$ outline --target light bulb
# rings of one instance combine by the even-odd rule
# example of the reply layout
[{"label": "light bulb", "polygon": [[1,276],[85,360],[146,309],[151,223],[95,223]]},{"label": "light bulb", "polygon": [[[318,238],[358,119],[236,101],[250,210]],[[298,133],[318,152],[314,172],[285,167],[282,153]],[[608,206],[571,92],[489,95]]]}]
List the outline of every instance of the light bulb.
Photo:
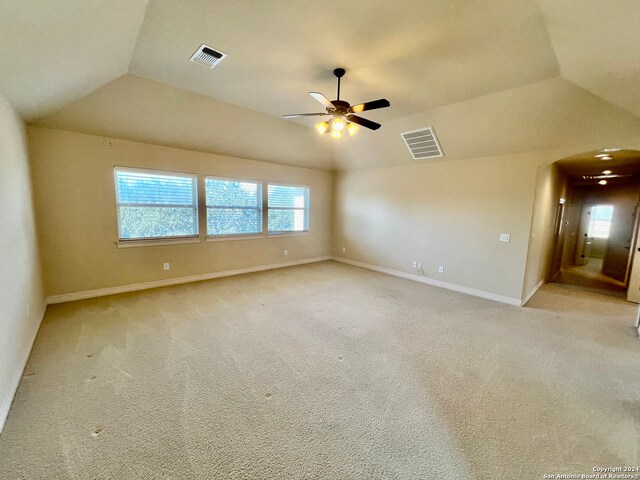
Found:
[{"label": "light bulb", "polygon": [[347,129],[350,135],[352,136],[358,131],[359,127],[359,125],[349,122],[347,125]]},{"label": "light bulb", "polygon": [[317,129],[319,133],[323,134],[327,132],[329,128],[329,124],[326,122],[321,122],[317,124],[316,125],[316,129]]},{"label": "light bulb", "polygon": [[603,180],[605,179],[601,180],[598,183],[601,185],[605,185],[607,184],[607,180]]},{"label": "light bulb", "polygon": [[613,172],[609,170],[606,170],[602,172],[605,175],[609,175]]},{"label": "light bulb", "polygon": [[607,161],[612,160],[612,157],[610,156],[604,156],[599,158],[602,159],[600,160]]},{"label": "light bulb", "polygon": [[334,131],[336,131],[340,132],[341,131],[345,128],[346,124],[344,120],[340,118],[335,118],[332,127]]},{"label": "light bulb", "polygon": [[334,130],[331,132],[331,136],[336,139],[340,138],[341,136],[341,132],[336,130]]}]

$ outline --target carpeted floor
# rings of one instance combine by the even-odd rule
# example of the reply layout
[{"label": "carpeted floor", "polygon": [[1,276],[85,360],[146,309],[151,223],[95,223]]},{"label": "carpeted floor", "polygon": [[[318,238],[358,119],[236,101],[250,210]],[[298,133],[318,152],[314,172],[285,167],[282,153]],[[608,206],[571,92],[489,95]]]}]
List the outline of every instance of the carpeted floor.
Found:
[{"label": "carpeted floor", "polygon": [[634,335],[635,306],[617,298],[545,285],[525,308],[512,307],[333,262],[309,265],[58,305],[49,307],[0,442],[0,479],[404,479],[541,479],[545,473],[592,473],[593,467],[640,465],[640,343]]},{"label": "carpeted floor", "polygon": [[602,273],[603,258],[589,258],[587,264],[583,265],[563,265],[560,273],[552,283],[564,285],[571,288],[576,288],[587,291],[626,298],[626,287],[624,283]]}]

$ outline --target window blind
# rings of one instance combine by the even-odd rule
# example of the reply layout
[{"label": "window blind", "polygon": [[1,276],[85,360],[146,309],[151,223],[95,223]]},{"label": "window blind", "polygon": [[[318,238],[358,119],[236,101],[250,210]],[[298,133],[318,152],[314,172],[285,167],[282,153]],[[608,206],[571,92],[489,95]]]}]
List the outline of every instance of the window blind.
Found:
[{"label": "window blind", "polygon": [[305,186],[293,186],[273,184],[268,184],[268,229],[270,233],[297,232],[309,231],[309,187]]},{"label": "window blind", "polygon": [[240,235],[253,235],[262,233],[262,186],[260,182],[236,180],[207,177],[205,182],[206,186],[207,234],[211,236]]},{"label": "window blind", "polygon": [[116,197],[118,214],[119,236],[121,240],[186,237],[198,236],[197,187],[197,179],[196,175],[115,167]]}]

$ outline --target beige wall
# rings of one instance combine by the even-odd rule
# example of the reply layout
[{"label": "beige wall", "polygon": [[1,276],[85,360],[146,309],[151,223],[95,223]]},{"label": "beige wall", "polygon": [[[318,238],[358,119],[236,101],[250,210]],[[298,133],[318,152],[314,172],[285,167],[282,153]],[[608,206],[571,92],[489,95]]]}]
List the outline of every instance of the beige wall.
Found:
[{"label": "beige wall", "polygon": [[[438,162],[364,170],[337,172],[334,181],[334,227],[333,256],[408,273],[419,274],[430,279],[482,291],[516,300],[523,298],[546,276],[552,252],[553,224],[557,203],[566,193],[563,177],[552,163],[562,158],[584,151],[596,150],[592,144],[578,147],[476,159]],[[510,233],[510,243],[499,242],[499,233]],[[423,274],[412,268],[412,261],[423,262]],[[541,199],[540,206],[534,213],[534,198]],[[445,274],[438,274],[439,265],[445,266]],[[632,140],[623,144],[635,145],[638,141]],[[537,183],[540,166],[541,183]]]},{"label": "beige wall", "polygon": [[584,197],[584,204],[609,204],[614,206],[611,230],[606,249],[604,253],[603,272],[619,279],[624,279],[629,260],[630,248],[630,243],[633,232],[634,215],[639,196],[639,185],[635,184],[618,186],[614,184],[587,190]]},{"label": "beige wall", "polygon": [[540,282],[548,281],[550,273],[555,240],[555,222],[560,198],[567,198],[567,181],[565,176],[555,164],[540,166],[538,171],[535,196],[525,274],[524,283],[522,293],[524,299]]},{"label": "beige wall", "polygon": [[[425,277],[516,299],[521,298],[538,164],[551,161],[555,154],[535,153],[459,161],[446,161],[359,171],[337,173],[335,186],[334,253],[352,260],[416,274],[411,261],[422,261]],[[499,242],[499,233],[510,233],[510,243]],[[439,265],[445,266],[445,274],[438,274]],[[347,254],[341,253],[344,245]]]},{"label": "beige wall", "polygon": [[577,245],[582,212],[582,208],[584,197],[584,189],[574,187],[570,185],[568,195],[569,197],[566,209],[566,220],[567,222],[565,234],[565,241],[563,249],[563,264],[576,265],[576,251]]},{"label": "beige wall", "polygon": [[590,254],[590,258],[604,258],[607,248],[608,243],[607,239],[597,238],[593,238],[591,246]]},{"label": "beige wall", "polygon": [[[286,166],[96,136],[30,126],[28,135],[34,173],[33,178],[46,290],[49,296],[131,284],[311,258],[330,254],[332,173],[316,170]],[[199,190],[202,191],[204,175],[210,175],[304,184],[311,186],[310,235],[286,237],[128,248],[116,248],[117,226],[113,172],[114,165],[195,173],[199,175]],[[171,263],[171,271],[163,271],[163,262]],[[283,249],[288,249],[289,256],[283,256]]]},{"label": "beige wall", "polygon": [[2,426],[38,326],[44,307],[44,297],[38,255],[26,143],[22,121],[7,102],[0,96],[0,206],[0,292],[0,431]]}]

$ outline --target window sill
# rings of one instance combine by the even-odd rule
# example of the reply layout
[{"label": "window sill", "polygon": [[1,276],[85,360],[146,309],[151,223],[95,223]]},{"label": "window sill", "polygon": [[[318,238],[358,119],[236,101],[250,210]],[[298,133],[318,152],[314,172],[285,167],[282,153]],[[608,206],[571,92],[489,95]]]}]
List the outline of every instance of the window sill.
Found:
[{"label": "window sill", "polygon": [[232,235],[210,236],[206,236],[206,242],[234,241],[239,240],[248,240],[263,239],[265,234],[256,234],[254,235]]},{"label": "window sill", "polygon": [[174,245],[179,244],[191,244],[200,243],[201,241],[200,237],[190,237],[186,238],[178,238],[158,239],[120,240],[116,242],[117,248],[147,247],[148,246]]},{"label": "window sill", "polygon": [[268,233],[268,237],[270,238],[283,237],[302,236],[306,236],[310,235],[310,231],[296,231],[292,232],[274,232]]}]

